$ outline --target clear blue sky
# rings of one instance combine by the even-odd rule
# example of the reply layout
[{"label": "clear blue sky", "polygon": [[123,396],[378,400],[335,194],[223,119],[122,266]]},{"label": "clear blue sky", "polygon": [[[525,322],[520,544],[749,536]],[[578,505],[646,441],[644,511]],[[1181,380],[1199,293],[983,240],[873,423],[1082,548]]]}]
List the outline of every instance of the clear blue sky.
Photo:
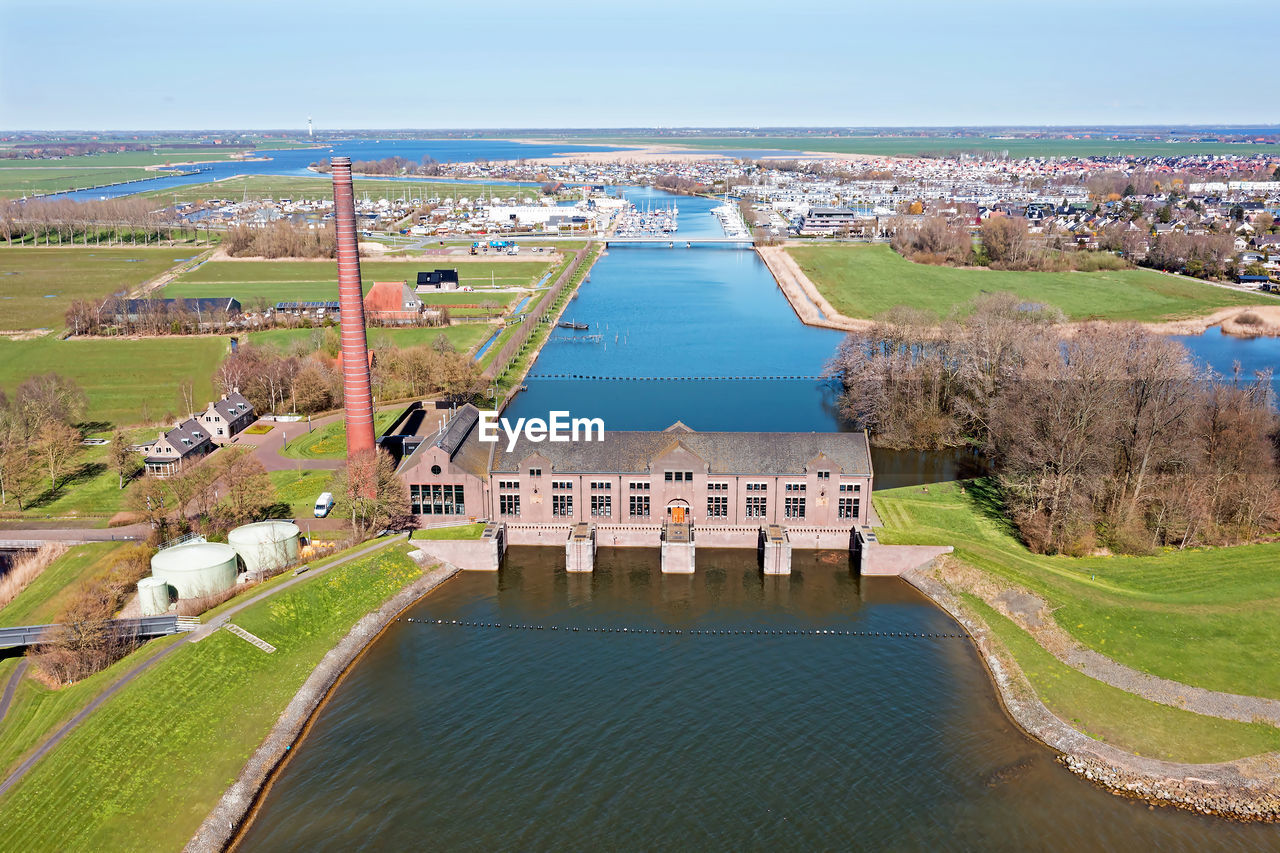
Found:
[{"label": "clear blue sky", "polygon": [[301,128],[310,114],[319,128],[598,127],[651,126],[1255,123],[1276,122],[1274,53],[1278,16],[1274,0],[882,0],[770,0],[651,0],[436,2],[137,2],[133,0],[0,0],[0,129],[124,129]]}]

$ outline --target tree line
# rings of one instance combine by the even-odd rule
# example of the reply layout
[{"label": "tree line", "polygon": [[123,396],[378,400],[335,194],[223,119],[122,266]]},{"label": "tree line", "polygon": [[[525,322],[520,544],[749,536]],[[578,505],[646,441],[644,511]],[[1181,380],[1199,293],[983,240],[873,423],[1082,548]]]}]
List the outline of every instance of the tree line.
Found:
[{"label": "tree line", "polygon": [[1029,307],[1012,293],[983,296],[940,325],[934,318],[903,308],[888,314],[867,331],[849,334],[829,367],[843,377],[842,413],[871,434],[879,446],[925,449],[971,445],[986,455],[1019,532],[1033,551],[1082,555],[1099,547],[1139,554],[1157,547],[1239,543],[1276,531],[1280,518],[1280,424],[1272,407],[1271,374],[1220,376],[1200,370],[1182,345],[1137,326],[1096,325],[1064,337],[1056,310]]},{"label": "tree line", "polygon": [[[0,232],[7,243],[23,243],[33,245],[146,245],[157,242],[199,237],[199,228],[183,219],[174,210],[157,206],[155,200],[127,196],[123,198],[79,202],[67,199],[0,200]],[[205,241],[211,238],[206,228]]]}]

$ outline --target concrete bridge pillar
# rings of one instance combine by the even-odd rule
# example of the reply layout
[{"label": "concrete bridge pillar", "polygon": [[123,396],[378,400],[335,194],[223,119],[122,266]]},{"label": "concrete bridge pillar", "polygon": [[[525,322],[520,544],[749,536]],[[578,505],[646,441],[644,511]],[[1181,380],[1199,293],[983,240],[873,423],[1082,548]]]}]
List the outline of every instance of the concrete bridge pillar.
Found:
[{"label": "concrete bridge pillar", "polygon": [[667,522],[663,524],[661,547],[661,569],[663,573],[692,574],[695,570],[695,547],[692,523],[679,523]]},{"label": "concrete bridge pillar", "polygon": [[791,574],[792,547],[785,526],[773,524],[760,528],[760,556],[763,573],[767,575],[787,575]]},{"label": "concrete bridge pillar", "polygon": [[570,532],[565,546],[566,560],[566,571],[571,573],[578,572],[589,573],[593,571],[596,546],[596,530],[595,525],[584,522],[576,524]]},{"label": "concrete bridge pillar", "polygon": [[874,529],[869,526],[862,526],[853,530],[851,534],[851,549],[853,558],[852,562],[858,574],[864,574],[874,565],[876,552],[879,547],[878,540]]}]

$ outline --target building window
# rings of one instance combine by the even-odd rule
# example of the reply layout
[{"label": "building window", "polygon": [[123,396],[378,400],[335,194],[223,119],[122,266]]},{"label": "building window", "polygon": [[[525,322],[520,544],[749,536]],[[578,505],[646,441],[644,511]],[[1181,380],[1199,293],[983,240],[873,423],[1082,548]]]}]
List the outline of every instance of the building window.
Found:
[{"label": "building window", "polygon": [[589,487],[593,490],[611,490],[611,482],[607,481],[592,481]]},{"label": "building window", "polygon": [[630,516],[634,518],[645,517],[650,517],[650,497],[647,495],[630,495]]},{"label": "building window", "polygon": [[638,481],[634,481],[629,483],[630,490],[635,491],[650,491],[650,483],[647,481],[642,482]]},{"label": "building window", "polygon": [[859,515],[860,498],[854,498],[840,497],[838,503],[838,517],[842,519],[857,519]]},{"label": "building window", "polygon": [[727,517],[728,502],[726,496],[709,496],[707,500],[707,513],[708,517],[718,517],[722,518]]},{"label": "building window", "polygon": [[802,492],[806,491],[806,484],[802,482],[798,483],[785,483],[785,491],[790,492]]},{"label": "building window", "polygon": [[805,498],[788,496],[785,499],[784,513],[786,518],[797,519],[803,519],[805,516]]},{"label": "building window", "polygon": [[573,513],[573,496],[570,494],[554,494],[552,497],[552,515],[556,517],[570,517]]},{"label": "building window", "polygon": [[667,471],[665,474],[665,480],[669,482],[692,482],[693,478],[693,472],[689,471]]},{"label": "building window", "polygon": [[507,516],[520,516],[520,496],[517,494],[499,494],[499,509],[500,515]]},{"label": "building window", "polygon": [[511,490],[515,490],[519,489],[519,480],[508,480],[502,481],[501,479],[498,483],[499,489]]},{"label": "building window", "polygon": [[552,489],[569,490],[573,488],[573,484],[572,481],[562,480],[552,480]]},{"label": "building window", "polygon": [[756,483],[749,483],[745,484],[745,491],[767,491],[767,483],[754,482]]},{"label": "building window", "polygon": [[462,485],[410,485],[412,513],[422,515],[465,515],[464,489]]},{"label": "building window", "polygon": [[830,471],[818,471],[816,477],[820,480],[828,480],[830,477]]},{"label": "building window", "polygon": [[665,481],[670,482],[674,480],[674,471],[665,471]]},{"label": "building window", "polygon": [[842,483],[839,487],[839,492],[844,492],[859,493],[861,484],[855,483]]},{"label": "building window", "polygon": [[719,482],[717,483],[708,483],[706,488],[710,491],[727,491],[728,487],[728,482]]},{"label": "building window", "polygon": [[540,468],[530,468],[528,474],[531,478],[541,477],[542,472]]},{"label": "building window", "polygon": [[611,506],[611,496],[606,494],[592,494],[590,503],[591,515],[595,517],[608,517],[612,515]]},{"label": "building window", "polygon": [[764,518],[767,514],[767,498],[763,497],[754,497],[750,496],[746,498],[746,517]]}]

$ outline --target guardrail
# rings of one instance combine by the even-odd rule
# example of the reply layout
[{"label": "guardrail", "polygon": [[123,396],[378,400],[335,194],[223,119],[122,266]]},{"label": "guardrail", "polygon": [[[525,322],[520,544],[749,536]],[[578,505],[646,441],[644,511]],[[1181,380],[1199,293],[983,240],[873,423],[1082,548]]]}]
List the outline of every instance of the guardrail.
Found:
[{"label": "guardrail", "polygon": [[[112,625],[118,637],[135,638],[153,638],[191,630],[198,626],[198,622],[174,615],[112,620]],[[34,625],[0,628],[0,648],[13,648],[28,647],[46,641],[63,625],[59,623]]]}]

